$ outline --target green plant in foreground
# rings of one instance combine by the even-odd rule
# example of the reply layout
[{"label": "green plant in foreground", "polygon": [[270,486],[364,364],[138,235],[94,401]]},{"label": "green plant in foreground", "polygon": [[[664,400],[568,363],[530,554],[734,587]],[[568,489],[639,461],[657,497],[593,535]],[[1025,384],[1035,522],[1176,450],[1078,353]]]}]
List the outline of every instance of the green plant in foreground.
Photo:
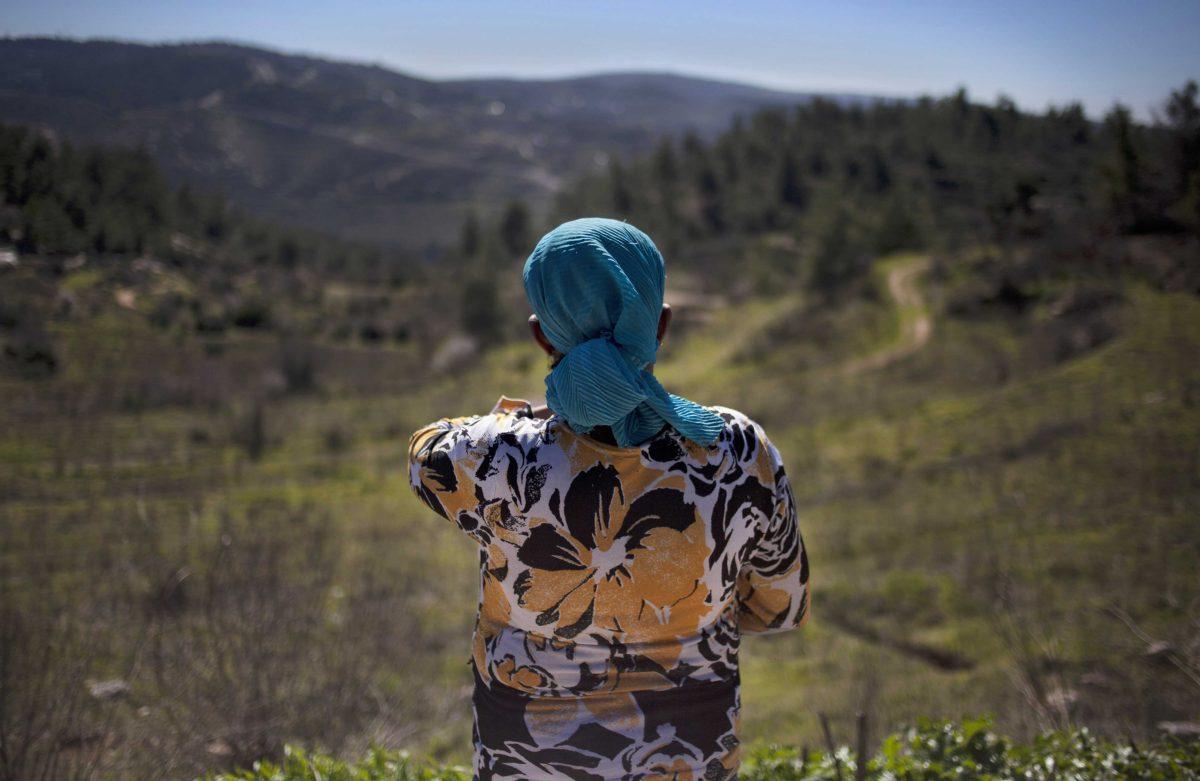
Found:
[{"label": "green plant in foreground", "polygon": [[[873,779],[919,779],[923,781],[939,781],[943,779],[1008,779],[1028,781],[1103,779],[1200,779],[1200,743],[1161,744],[1144,750],[1100,740],[1085,729],[1070,733],[1047,733],[1028,745],[1017,745],[991,731],[991,722],[981,718],[960,723],[923,720],[915,727],[886,737],[878,754],[867,762],[866,777]],[[817,751],[802,759],[793,748],[770,745],[755,749],[746,760],[740,777],[745,781],[773,781],[853,779],[857,770],[853,753],[843,746],[832,755]]]},{"label": "green plant in foreground", "polygon": [[[923,720],[915,727],[887,736],[877,754],[867,762],[865,777],[882,781],[961,779],[1031,781],[1079,781],[1095,779],[1200,779],[1200,742],[1173,742],[1142,748],[1100,740],[1085,729],[1068,733],[1047,733],[1028,745],[1019,745],[991,731],[991,724],[986,718],[958,723]],[[471,770],[461,766],[442,767],[412,757],[409,752],[372,749],[362,761],[354,764],[289,746],[281,765],[259,761],[252,769],[208,777],[212,781],[466,781],[472,777]],[[849,781],[856,777],[856,756],[845,746],[832,753],[816,751],[804,756],[795,748],[771,744],[751,749],[738,776],[744,781]]]},{"label": "green plant in foreground", "polygon": [[378,748],[371,749],[362,761],[355,763],[348,763],[324,754],[306,752],[303,748],[290,745],[285,748],[285,756],[280,764],[264,761],[256,762],[251,770],[243,770],[206,777],[213,781],[471,781],[471,769],[460,766],[440,766],[414,758],[405,750],[392,751]]}]

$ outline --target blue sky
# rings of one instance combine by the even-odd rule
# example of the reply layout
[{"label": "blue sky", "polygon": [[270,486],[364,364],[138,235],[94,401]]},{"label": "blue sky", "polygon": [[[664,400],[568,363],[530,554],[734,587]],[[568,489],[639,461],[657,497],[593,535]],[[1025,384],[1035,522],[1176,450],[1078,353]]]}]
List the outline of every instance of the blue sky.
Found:
[{"label": "blue sky", "polygon": [[620,2],[488,2],[345,0],[324,3],[271,0],[0,0],[0,33],[170,41],[222,38],[335,58],[377,63],[420,75],[443,78],[488,75],[546,77],[602,71],[652,69],[726,78],[786,89],[865,92],[890,95],[943,94],[963,84],[974,99],[991,101],[1003,92],[1032,111],[1078,99],[1096,117],[1119,99],[1144,119],[1170,90],[1200,75],[1200,0],[1095,1],[1063,0],[840,2],[709,2],[705,0]]}]

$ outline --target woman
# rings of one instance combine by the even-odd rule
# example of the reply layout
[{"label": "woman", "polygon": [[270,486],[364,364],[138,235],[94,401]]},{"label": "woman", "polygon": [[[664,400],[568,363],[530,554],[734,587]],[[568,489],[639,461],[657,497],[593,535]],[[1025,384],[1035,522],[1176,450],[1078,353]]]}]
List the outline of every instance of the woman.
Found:
[{"label": "woman", "polygon": [[523,274],[534,340],[552,357],[545,408],[503,397],[488,415],[443,419],[415,431],[409,446],[411,483],[422,501],[479,543],[481,588],[473,651],[475,771],[479,779],[733,779],[740,760],[738,647],[740,634],[783,631],[802,625],[808,614],[808,567],[790,488],[779,454],[758,425],[732,408],[704,407],[665,391],[652,373],[656,352],[670,322],[663,258],[649,237],[624,222],[591,218],[565,223],[543,237],[525,263]]}]

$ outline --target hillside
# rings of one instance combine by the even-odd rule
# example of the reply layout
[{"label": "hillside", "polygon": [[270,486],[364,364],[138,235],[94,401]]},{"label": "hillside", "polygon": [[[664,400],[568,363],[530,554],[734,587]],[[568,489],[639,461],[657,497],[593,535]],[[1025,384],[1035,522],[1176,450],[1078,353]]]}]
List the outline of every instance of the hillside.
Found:
[{"label": "hillside", "polygon": [[564,182],[611,158],[648,151],[661,135],[694,131],[709,138],[735,117],[771,105],[790,105],[812,96],[665,74],[615,74],[549,81],[483,80],[433,82],[373,66],[330,61],[223,43],[148,46],[116,42],[49,39],[0,39],[0,114],[5,121],[48,128],[76,141],[146,148],[173,181],[224,193],[253,214],[350,238],[424,247],[427,242],[452,242],[458,222],[470,204],[490,212],[514,197],[544,206]]},{"label": "hillside", "polygon": [[[668,298],[679,310],[655,371],[674,392],[743,410],[768,429],[787,463],[813,570],[813,619],[804,631],[746,640],[741,656],[745,739],[822,746],[822,712],[843,743],[863,710],[879,735],[919,718],[994,716],[999,730],[1020,737],[1083,725],[1124,745],[1193,732],[1200,661],[1197,515],[1200,511],[1200,266],[1191,182],[1197,182],[1195,86],[1174,93],[1169,125],[1135,126],[1119,110],[1098,125],[1069,110],[1031,116],[953,96],[908,107],[840,108],[828,103],[757,115],[711,140],[676,143],[566,187],[560,208],[631,216],[668,247]],[[404,476],[407,434],[435,417],[488,410],[499,395],[540,395],[546,363],[525,336],[518,268],[538,226],[527,218],[481,222],[443,263],[389,279],[385,259],[335,275],[341,244],[288,249],[288,232],[228,213],[214,225],[141,154],[54,145],[32,132],[6,127],[0,175],[5,200],[0,235],[0,533],[0,722],[10,746],[0,770],[57,762],[65,769],[101,768],[112,777],[188,777],[282,755],[288,741],[357,758],[372,744],[413,747],[441,761],[467,762],[470,732],[468,642],[478,588],[477,555],[458,530],[421,509]]]},{"label": "hillside", "polygon": [[[903,313],[886,298],[824,313],[796,295],[748,299],[673,337],[659,371],[668,388],[746,410],[773,433],[794,478],[814,579],[814,618],[804,632],[746,641],[743,658],[745,737],[820,745],[819,712],[828,712],[837,735],[849,735],[858,709],[884,730],[917,717],[994,714],[1006,733],[1085,724],[1105,734],[1147,736],[1193,717],[1194,634],[1197,484],[1200,306],[1192,295],[1155,292],[1139,283],[1098,289],[1056,285],[1028,315],[999,310],[955,315],[946,302],[964,299],[988,258],[942,256],[921,280],[915,315],[933,315],[929,340],[913,352]],[[104,756],[136,778],[156,746],[169,745],[173,778],[278,753],[284,738],[343,751],[373,740],[463,762],[469,745],[467,648],[474,600],[476,556],[457,530],[422,511],[403,478],[406,433],[435,416],[488,408],[497,395],[536,396],[545,369],[529,345],[494,348],[477,369],[437,375],[408,347],[310,345],[310,384],[288,389],[286,346],[241,330],[199,340],[157,330],[135,311],[119,309],[51,324],[60,367],[52,378],[5,378],[3,499],[5,624],[18,658],[39,647],[57,648],[53,677],[10,671],[60,694],[29,701],[36,691],[17,686],[11,717],[33,711],[65,742],[105,717],[117,748]],[[118,291],[82,268],[62,280],[80,301],[101,302]],[[117,699],[87,699],[83,677],[131,686]],[[925,263],[918,255],[880,266],[884,277]],[[819,334],[819,341],[772,342],[781,331]],[[77,705],[48,713],[35,703]]]}]

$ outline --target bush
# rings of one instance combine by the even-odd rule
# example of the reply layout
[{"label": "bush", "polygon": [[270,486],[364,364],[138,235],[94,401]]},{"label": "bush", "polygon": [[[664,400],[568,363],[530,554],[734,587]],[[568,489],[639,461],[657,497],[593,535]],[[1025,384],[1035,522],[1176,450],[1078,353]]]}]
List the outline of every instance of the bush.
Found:
[{"label": "bush", "polygon": [[231,440],[243,449],[247,456],[253,461],[259,460],[263,455],[268,445],[264,406],[261,401],[254,400],[247,409],[235,412],[232,421]]},{"label": "bush", "polygon": [[[867,762],[866,779],[919,779],[927,781],[946,779],[1008,779],[1028,781],[1103,779],[1200,779],[1200,743],[1174,743],[1144,748],[1101,741],[1085,729],[1070,733],[1048,733],[1028,745],[1017,745],[993,732],[987,719],[958,723],[923,720],[915,727],[887,736],[878,754]],[[466,767],[444,767],[414,759],[408,752],[374,749],[357,765],[289,746],[281,765],[260,761],[250,770],[208,777],[213,781],[299,781],[339,779],[361,781],[466,781],[472,774]],[[793,748],[767,744],[750,750],[740,770],[741,781],[827,781],[855,778],[856,758],[850,749],[843,747],[833,752],[810,752],[806,757]]]},{"label": "bush", "polygon": [[280,338],[277,356],[279,369],[284,379],[287,393],[304,393],[316,388],[316,355],[312,344],[292,334],[285,334]]},{"label": "bush", "polygon": [[412,758],[409,752],[372,749],[360,763],[347,763],[326,755],[308,753],[297,747],[288,745],[285,749],[285,757],[281,764],[266,762],[255,763],[253,769],[207,777],[213,781],[324,781],[469,781],[472,776],[470,769],[461,766],[443,767]]},{"label": "bush", "polygon": [[[926,781],[957,779],[1008,779],[1028,781],[1103,779],[1170,779],[1197,778],[1200,773],[1200,743],[1163,744],[1143,749],[1102,741],[1085,729],[1069,733],[1055,732],[1045,734],[1028,745],[1017,745],[993,732],[989,721],[981,719],[958,723],[922,720],[917,726],[886,737],[878,754],[867,762],[866,779],[919,779]],[[820,781],[854,777],[856,758],[848,748],[840,748],[833,754],[818,752],[802,757],[793,749],[770,745],[751,752],[739,776],[745,781],[805,780]]]},{"label": "bush", "polygon": [[379,325],[372,321],[368,321],[360,326],[359,331],[359,337],[364,342],[374,344],[381,342],[385,337],[385,333]]},{"label": "bush", "polygon": [[871,262],[871,256],[862,243],[848,215],[843,210],[837,210],[818,234],[816,251],[813,261],[809,283],[811,288],[825,300],[834,300],[841,297],[858,282],[864,278]]},{"label": "bush", "polygon": [[234,325],[239,328],[248,329],[269,328],[272,321],[272,314],[270,306],[264,298],[256,295],[252,295],[240,299],[236,302],[232,310],[232,320]]},{"label": "bush", "polygon": [[6,363],[14,370],[17,375],[29,379],[39,379],[53,376],[59,370],[59,359],[52,338],[39,324],[29,324],[21,327],[10,336],[3,344],[2,355]]}]

